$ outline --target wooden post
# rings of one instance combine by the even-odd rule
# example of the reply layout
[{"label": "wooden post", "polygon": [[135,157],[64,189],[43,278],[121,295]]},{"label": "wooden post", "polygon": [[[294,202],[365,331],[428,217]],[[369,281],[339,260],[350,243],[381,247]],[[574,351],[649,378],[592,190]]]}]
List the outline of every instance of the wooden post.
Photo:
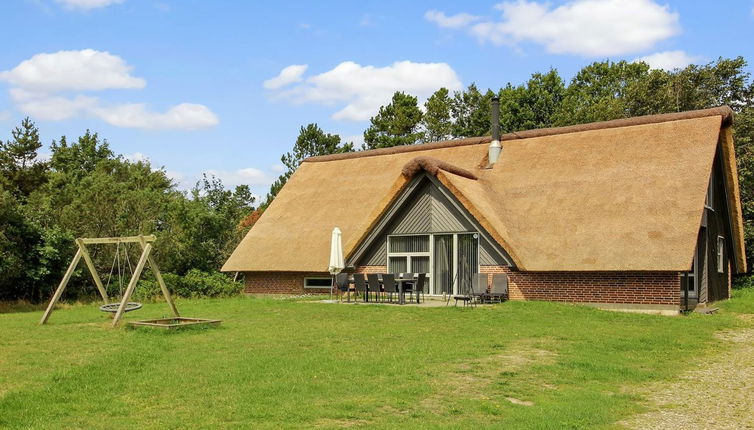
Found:
[{"label": "wooden post", "polygon": [[126,306],[140,277],[142,271],[147,261],[148,256],[152,249],[152,244],[147,244],[138,262],[135,270],[132,275],[126,290],[113,320],[112,326],[115,327],[118,323],[124,312]]},{"label": "wooden post", "polygon": [[54,307],[60,298],[76,267],[80,260],[82,255],[82,251],[80,247],[79,247],[64,276],[54,294],[48,306],[41,319],[40,324],[41,325],[45,324],[49,317]]},{"label": "wooden post", "polygon": [[[148,257],[148,261],[156,279],[169,306],[175,317],[181,317],[174,303],[170,292],[167,287],[156,263],[154,259],[150,254]],[[142,239],[141,244],[142,248],[145,248],[147,246],[147,242]]]},{"label": "wooden post", "polygon": [[89,253],[86,247],[81,238],[75,240],[78,245],[84,260],[92,276],[98,290],[105,304],[109,303],[108,302],[108,297],[105,289],[100,278],[92,261]]}]

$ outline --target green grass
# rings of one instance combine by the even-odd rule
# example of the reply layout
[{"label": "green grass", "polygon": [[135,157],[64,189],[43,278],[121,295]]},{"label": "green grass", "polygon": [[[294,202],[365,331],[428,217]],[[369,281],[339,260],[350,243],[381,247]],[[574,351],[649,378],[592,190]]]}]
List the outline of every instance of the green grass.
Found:
[{"label": "green grass", "polygon": [[[382,428],[613,428],[616,421],[642,410],[642,399],[635,387],[654,381],[667,381],[725,346],[713,333],[749,324],[735,313],[754,313],[754,292],[747,290],[723,305],[721,313],[711,316],[668,317],[607,312],[584,307],[540,302],[512,302],[489,308],[471,309],[325,305],[316,303],[254,298],[183,300],[177,304],[184,315],[224,319],[221,327],[172,332],[110,328],[108,320],[94,305],[78,305],[54,312],[47,326],[38,326],[40,311],[0,314],[0,428],[172,429],[301,428],[358,425]],[[158,318],[167,315],[165,303],[152,303],[126,316],[130,319]],[[510,397],[533,405],[513,404]]]}]

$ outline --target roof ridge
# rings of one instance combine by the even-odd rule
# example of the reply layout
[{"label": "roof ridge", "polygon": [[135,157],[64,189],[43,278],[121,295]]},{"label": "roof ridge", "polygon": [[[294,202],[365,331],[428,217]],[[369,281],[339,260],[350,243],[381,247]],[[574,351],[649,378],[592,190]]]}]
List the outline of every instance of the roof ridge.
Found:
[{"label": "roof ridge", "polygon": [[[728,125],[732,122],[733,112],[729,106],[725,105],[717,107],[688,111],[660,114],[648,115],[596,122],[558,127],[525,130],[517,132],[507,133],[501,136],[501,141],[506,141],[548,136],[605,129],[651,124],[713,116],[721,116],[723,126]],[[321,162],[386,155],[408,152],[423,151],[442,148],[490,143],[491,136],[482,136],[427,143],[374,149],[361,151],[315,156],[306,158],[303,162]]]},{"label": "roof ridge", "polygon": [[424,156],[419,156],[414,158],[405,164],[402,169],[402,175],[408,178],[412,178],[416,174],[421,171],[426,171],[436,177],[440,169],[449,173],[477,181],[477,176],[467,170],[442,160],[436,158]]}]

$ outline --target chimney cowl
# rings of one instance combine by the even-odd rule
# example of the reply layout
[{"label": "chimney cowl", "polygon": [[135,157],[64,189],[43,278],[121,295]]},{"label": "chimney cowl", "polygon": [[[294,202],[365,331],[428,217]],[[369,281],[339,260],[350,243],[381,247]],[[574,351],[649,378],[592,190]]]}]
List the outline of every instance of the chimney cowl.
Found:
[{"label": "chimney cowl", "polygon": [[488,149],[488,168],[492,168],[499,158],[502,151],[502,146],[500,142],[500,126],[499,115],[500,111],[499,102],[499,98],[496,96],[491,99],[491,117],[490,115],[492,140]]}]

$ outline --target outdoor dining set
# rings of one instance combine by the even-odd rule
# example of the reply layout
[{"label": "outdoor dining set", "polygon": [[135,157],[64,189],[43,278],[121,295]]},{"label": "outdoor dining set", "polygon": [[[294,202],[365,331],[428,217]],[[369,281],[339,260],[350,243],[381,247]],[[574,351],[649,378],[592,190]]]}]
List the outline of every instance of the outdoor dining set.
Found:
[{"label": "outdoor dining set", "polygon": [[[426,273],[371,273],[367,274],[359,273],[340,273],[335,276],[335,286],[338,290],[341,301],[345,298],[349,303],[353,292],[355,302],[360,296],[364,302],[393,303],[396,299],[398,304],[406,304],[406,296],[409,296],[408,302],[421,303],[428,285],[429,280]],[[460,300],[464,306],[474,306],[481,303],[499,303],[508,298],[508,275],[503,273],[493,274],[492,283],[488,285],[488,275],[477,273],[472,275],[470,285],[466,288],[460,288],[459,294],[444,294],[446,301],[446,306],[452,298],[456,306]]]}]

